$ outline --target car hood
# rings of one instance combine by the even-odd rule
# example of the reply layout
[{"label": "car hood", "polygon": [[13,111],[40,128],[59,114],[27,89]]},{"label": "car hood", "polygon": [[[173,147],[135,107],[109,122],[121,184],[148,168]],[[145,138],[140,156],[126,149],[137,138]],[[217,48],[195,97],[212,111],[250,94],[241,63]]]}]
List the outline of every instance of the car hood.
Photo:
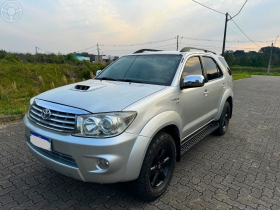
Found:
[{"label": "car hood", "polygon": [[123,82],[93,80],[89,80],[82,82],[61,87],[45,92],[35,98],[56,103],[78,108],[86,110],[93,113],[103,112],[120,111],[131,104],[147,96],[159,91],[163,90],[165,86],[146,84],[133,83]]}]

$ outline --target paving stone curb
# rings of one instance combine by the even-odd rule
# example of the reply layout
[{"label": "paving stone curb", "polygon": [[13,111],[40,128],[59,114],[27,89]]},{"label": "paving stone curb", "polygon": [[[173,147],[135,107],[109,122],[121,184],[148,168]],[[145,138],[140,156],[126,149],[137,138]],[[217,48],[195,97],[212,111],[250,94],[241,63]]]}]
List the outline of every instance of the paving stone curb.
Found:
[{"label": "paving stone curb", "polygon": [[0,123],[13,122],[11,121],[20,120],[24,117],[24,114],[20,114],[18,115],[9,115],[5,116],[7,115],[0,116]]}]

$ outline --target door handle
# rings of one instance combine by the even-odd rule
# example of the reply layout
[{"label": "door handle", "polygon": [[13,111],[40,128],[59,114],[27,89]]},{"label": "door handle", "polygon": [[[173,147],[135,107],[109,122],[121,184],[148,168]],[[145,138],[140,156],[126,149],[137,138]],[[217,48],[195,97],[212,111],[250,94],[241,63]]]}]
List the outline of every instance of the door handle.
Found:
[{"label": "door handle", "polygon": [[223,82],[222,87],[225,88],[226,86],[225,82],[224,84]]}]

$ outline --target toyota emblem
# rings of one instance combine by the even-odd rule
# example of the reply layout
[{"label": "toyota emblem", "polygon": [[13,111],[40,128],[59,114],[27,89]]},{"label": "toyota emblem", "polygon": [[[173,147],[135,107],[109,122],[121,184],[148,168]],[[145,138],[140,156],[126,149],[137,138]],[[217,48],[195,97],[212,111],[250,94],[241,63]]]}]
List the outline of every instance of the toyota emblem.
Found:
[{"label": "toyota emblem", "polygon": [[41,115],[42,119],[47,120],[49,119],[51,115],[51,111],[48,109],[43,109]]}]

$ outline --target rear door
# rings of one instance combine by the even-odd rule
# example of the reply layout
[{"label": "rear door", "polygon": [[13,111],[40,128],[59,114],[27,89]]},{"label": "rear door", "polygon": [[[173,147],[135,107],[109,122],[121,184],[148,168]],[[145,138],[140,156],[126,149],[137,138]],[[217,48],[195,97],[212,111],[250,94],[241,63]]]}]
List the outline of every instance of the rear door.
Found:
[{"label": "rear door", "polygon": [[214,119],[217,115],[221,100],[223,95],[226,90],[227,83],[226,79],[221,70],[215,59],[209,56],[203,56],[202,58],[203,62],[203,66],[205,71],[207,75],[207,81],[204,87],[205,89],[206,96],[207,96],[205,100],[205,108],[208,114],[208,118],[207,118],[209,121]]}]

